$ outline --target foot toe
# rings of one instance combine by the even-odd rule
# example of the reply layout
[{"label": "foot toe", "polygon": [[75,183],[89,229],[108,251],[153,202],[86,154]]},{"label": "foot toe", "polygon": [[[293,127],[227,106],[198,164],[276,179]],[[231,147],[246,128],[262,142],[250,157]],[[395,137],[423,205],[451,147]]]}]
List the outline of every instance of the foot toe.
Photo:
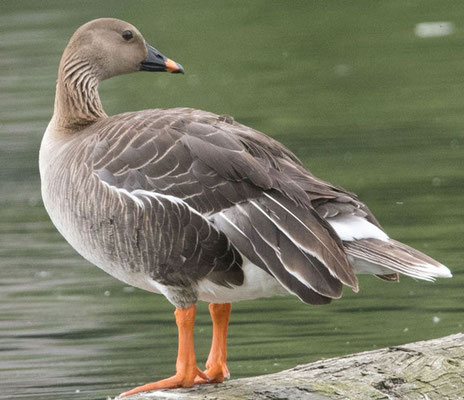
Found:
[{"label": "foot toe", "polygon": [[219,364],[215,365],[207,365],[207,370],[206,368],[205,373],[210,383],[220,383],[224,381],[226,379],[230,379],[230,374],[226,364]]},{"label": "foot toe", "polygon": [[185,387],[191,387],[197,384],[207,383],[208,381],[206,374],[197,367],[195,371],[196,375],[192,380],[192,375],[188,374],[177,374],[169,378],[139,386],[129,391],[120,394],[120,397],[124,397],[142,392],[146,392],[155,390],[176,388]]}]

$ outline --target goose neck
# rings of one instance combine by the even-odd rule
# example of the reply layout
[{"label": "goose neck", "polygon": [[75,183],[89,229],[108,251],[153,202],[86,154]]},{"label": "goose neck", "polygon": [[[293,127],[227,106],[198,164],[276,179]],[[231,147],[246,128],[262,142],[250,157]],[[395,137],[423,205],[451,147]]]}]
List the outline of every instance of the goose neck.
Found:
[{"label": "goose neck", "polygon": [[92,124],[98,120],[107,116],[103,109],[98,92],[98,88],[99,80],[92,67],[89,62],[75,57],[70,57],[65,54],[62,59],[60,65],[56,90],[54,118],[57,128],[69,132],[78,131]]}]

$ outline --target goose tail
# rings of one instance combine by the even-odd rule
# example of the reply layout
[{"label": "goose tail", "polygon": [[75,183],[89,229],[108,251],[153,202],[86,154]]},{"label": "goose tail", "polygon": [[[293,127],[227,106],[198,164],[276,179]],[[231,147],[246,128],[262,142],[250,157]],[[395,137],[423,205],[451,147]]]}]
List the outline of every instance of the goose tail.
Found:
[{"label": "goose tail", "polygon": [[[418,279],[429,281],[433,281],[437,278],[452,278],[451,272],[448,268],[432,258],[409,246],[390,238],[383,240],[368,238],[364,239],[344,242],[345,251],[357,274],[367,273],[377,275],[381,278],[388,277],[394,277],[394,274],[400,273]],[[398,280],[396,279],[386,279],[389,280]]]}]

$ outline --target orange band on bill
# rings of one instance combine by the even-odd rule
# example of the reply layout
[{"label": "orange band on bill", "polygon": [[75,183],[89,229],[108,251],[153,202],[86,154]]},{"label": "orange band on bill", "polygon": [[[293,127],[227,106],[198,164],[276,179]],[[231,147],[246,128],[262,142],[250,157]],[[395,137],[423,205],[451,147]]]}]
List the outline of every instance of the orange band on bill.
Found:
[{"label": "orange band on bill", "polygon": [[166,69],[167,72],[172,73],[172,72],[180,70],[180,68],[178,64],[174,61],[168,58],[167,59],[165,63]]}]

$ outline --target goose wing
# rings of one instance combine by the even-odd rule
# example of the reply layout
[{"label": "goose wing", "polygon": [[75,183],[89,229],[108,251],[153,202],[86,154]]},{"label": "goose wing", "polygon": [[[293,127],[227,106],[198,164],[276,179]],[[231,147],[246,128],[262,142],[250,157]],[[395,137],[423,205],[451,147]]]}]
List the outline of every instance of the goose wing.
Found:
[{"label": "goose wing", "polygon": [[279,143],[261,133],[234,122],[231,118],[191,109],[171,109],[167,110],[151,110],[122,114],[105,120],[104,125],[98,129],[99,136],[91,157],[93,172],[97,178],[109,185],[135,194],[146,192],[174,198],[226,235],[236,249],[255,264],[272,274],[285,287],[305,302],[324,303],[341,296],[342,284],[347,284],[357,291],[357,280],[343,250],[343,244],[333,230],[312,206],[312,201],[337,196],[349,196],[344,192],[325,189],[318,195],[311,182],[316,182],[322,189],[325,185],[305,170],[295,155]]}]

